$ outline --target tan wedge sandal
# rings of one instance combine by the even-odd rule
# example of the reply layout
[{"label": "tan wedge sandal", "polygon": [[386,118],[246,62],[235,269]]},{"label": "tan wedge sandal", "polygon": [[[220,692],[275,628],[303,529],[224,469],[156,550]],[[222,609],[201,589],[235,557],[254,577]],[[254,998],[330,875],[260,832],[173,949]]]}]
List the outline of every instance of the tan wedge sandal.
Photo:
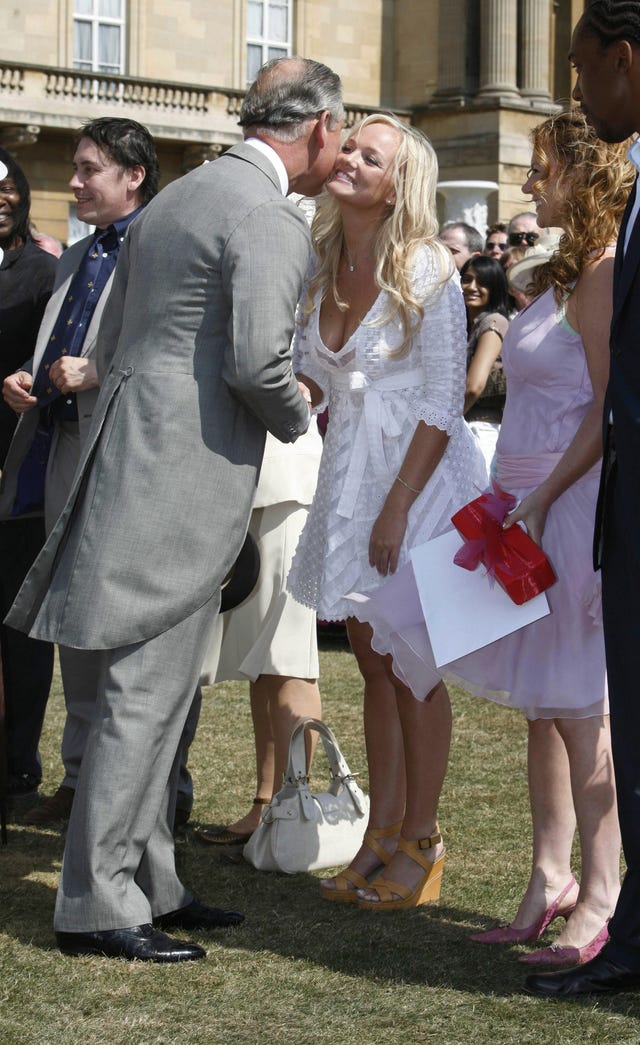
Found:
[{"label": "tan wedge sandal", "polygon": [[442,836],[436,826],[436,833],[428,838],[415,840],[399,839],[398,848],[426,871],[413,890],[399,883],[378,876],[372,884],[368,883],[358,888],[374,890],[380,898],[376,901],[355,897],[359,907],[370,910],[392,910],[412,908],[439,899],[440,895],[445,856],[444,850],[434,862],[427,859],[423,852],[442,842]]},{"label": "tan wedge sandal", "polygon": [[[320,893],[323,898],[335,902],[346,902],[353,903],[358,902],[357,889],[369,887],[369,879],[348,867],[330,880],[336,885],[330,887],[320,884]],[[378,873],[380,869],[388,863],[393,853],[380,844],[380,839],[388,838],[400,833],[402,821],[385,828],[368,828],[364,836],[363,844],[378,856],[380,862],[370,873],[369,877]]]}]

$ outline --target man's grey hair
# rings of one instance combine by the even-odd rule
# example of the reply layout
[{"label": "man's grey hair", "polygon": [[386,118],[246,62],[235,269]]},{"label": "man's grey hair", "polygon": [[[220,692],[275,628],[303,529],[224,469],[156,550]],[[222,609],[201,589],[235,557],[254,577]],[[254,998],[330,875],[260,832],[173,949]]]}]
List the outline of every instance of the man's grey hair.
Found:
[{"label": "man's grey hair", "polygon": [[525,212],[520,212],[511,218],[507,227],[507,233],[510,233],[513,229],[513,225],[518,219],[525,218],[531,218],[537,225],[537,216],[535,212],[531,212],[523,211]]},{"label": "man's grey hair", "polygon": [[330,130],[339,127],[345,120],[340,77],[324,64],[308,59],[295,57],[275,59],[265,64],[259,71],[242,104],[239,123],[245,130],[250,129],[252,133],[261,133],[282,142],[294,142],[303,135],[308,121],[326,110],[330,118]]},{"label": "man's grey hair", "polygon": [[471,253],[481,253],[484,248],[484,240],[478,229],[465,222],[459,221],[447,221],[440,229],[440,234],[445,231],[457,229],[461,230],[466,240],[467,247]]}]

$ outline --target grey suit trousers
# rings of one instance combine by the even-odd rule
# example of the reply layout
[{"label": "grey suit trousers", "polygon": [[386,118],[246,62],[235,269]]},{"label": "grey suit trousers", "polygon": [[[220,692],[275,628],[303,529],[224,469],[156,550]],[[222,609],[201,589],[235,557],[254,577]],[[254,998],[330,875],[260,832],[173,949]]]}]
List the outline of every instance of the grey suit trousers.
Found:
[{"label": "grey suit trousers", "polygon": [[[80,650],[59,646],[59,657],[66,709],[66,715],[61,744],[61,752],[65,773],[61,786],[75,789],[96,706],[97,695],[100,689],[104,658],[101,651]],[[57,423],[47,466],[45,508],[45,520],[47,536],[51,532],[65,505],[81,455],[82,443],[78,424],[73,422]],[[188,749],[193,739],[198,722],[201,695],[198,687],[182,741],[183,748],[178,787],[179,795],[178,806],[189,813],[193,803],[193,783],[187,768]]]},{"label": "grey suit trousers", "polygon": [[58,931],[99,931],[146,924],[158,915],[183,907],[192,898],[177,876],[172,833],[168,825],[173,822],[180,756],[180,742],[219,606],[220,595],[218,591],[206,604],[179,624],[152,639],[123,648],[99,651],[103,662],[99,696],[81,767],[68,833],[53,923]]},{"label": "grey suit trousers", "polygon": [[[65,771],[63,785],[75,789],[82,759],[93,718],[97,693],[100,687],[100,678],[103,667],[103,657],[100,651],[75,650],[68,647],[59,646],[59,659],[67,714],[63,731],[61,750]],[[81,441],[78,424],[71,422],[56,423],[47,466],[45,504],[45,520],[47,535],[51,531],[64,507],[81,453]]]}]

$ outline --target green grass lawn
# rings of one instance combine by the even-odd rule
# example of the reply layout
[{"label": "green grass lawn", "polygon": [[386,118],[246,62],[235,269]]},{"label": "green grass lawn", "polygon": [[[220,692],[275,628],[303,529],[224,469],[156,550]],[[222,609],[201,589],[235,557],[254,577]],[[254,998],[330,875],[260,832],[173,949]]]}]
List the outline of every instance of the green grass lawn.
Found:
[{"label": "green grass lawn", "polygon": [[[281,876],[260,872],[197,843],[189,832],[177,842],[177,858],[183,880],[204,900],[245,910],[247,918],[243,927],[197,938],[208,950],[207,961],[171,967],[98,958],[64,958],[55,948],[51,925],[64,838],[62,832],[12,825],[8,847],[0,851],[0,1045],[45,1045],[49,1043],[249,1043],[257,1045],[377,1045],[381,1043],[493,1043],[639,1043],[640,994],[569,1003],[549,1003],[522,994],[525,970],[516,960],[519,948],[490,948],[468,942],[469,931],[512,916],[527,879],[530,845],[525,766],[525,729],[520,715],[455,692],[452,756],[439,816],[448,851],[441,901],[436,905],[380,915],[320,900],[316,875]],[[234,819],[245,812],[253,795],[253,751],[247,689],[237,682],[206,691],[201,722],[190,760],[196,784],[195,822],[212,823]],[[324,717],[335,731],[351,767],[366,785],[359,678],[351,654],[337,643],[321,651]],[[49,794],[60,783],[59,741],[63,718],[63,702],[57,677],[43,735],[44,789]],[[313,775],[324,787],[325,757],[319,753]]]}]

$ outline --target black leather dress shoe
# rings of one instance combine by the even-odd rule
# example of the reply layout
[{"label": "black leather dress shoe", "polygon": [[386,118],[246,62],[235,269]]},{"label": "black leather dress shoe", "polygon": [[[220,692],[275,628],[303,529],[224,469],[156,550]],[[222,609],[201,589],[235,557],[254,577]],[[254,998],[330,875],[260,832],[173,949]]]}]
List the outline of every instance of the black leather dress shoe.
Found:
[{"label": "black leather dress shoe", "polygon": [[154,924],[163,929],[172,929],[177,928],[189,930],[202,929],[206,930],[224,927],[231,927],[241,924],[244,920],[244,915],[237,911],[214,908],[205,905],[194,898],[188,905],[175,911],[158,916],[154,920]]},{"label": "black leather dress shoe", "polygon": [[66,955],[101,955],[109,957],[120,957],[125,959],[169,963],[198,960],[206,957],[206,951],[198,945],[176,940],[155,929],[150,923],[129,928],[91,932],[56,932],[56,939],[59,949]]},{"label": "black leather dress shoe", "polygon": [[640,971],[630,969],[608,958],[601,953],[585,964],[572,969],[552,973],[532,975],[526,978],[525,987],[527,993],[541,997],[569,999],[585,994],[618,993],[640,989]]}]

